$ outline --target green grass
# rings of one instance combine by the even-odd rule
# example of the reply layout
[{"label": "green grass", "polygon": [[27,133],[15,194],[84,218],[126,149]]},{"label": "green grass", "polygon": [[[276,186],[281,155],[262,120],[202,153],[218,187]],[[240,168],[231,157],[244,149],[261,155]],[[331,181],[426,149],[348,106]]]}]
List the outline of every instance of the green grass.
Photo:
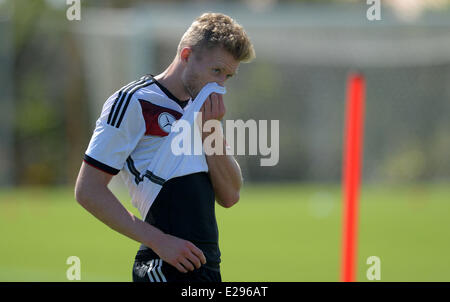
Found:
[{"label": "green grass", "polygon": [[[286,184],[246,185],[238,205],[229,209],[217,208],[222,256],[222,276],[224,281],[339,281],[341,241],[341,192],[339,186]],[[98,221],[74,201],[72,189],[14,189],[0,191],[0,281],[66,281],[67,257],[74,255],[81,259],[81,281],[131,281],[131,270],[133,259],[139,244],[113,231]],[[442,185],[390,186],[365,186],[361,193],[359,213],[358,281],[366,281],[366,259],[370,256],[378,256],[381,260],[381,281],[450,281],[450,242],[448,234],[450,230],[450,187]],[[127,208],[132,209],[126,194],[119,194]]]}]

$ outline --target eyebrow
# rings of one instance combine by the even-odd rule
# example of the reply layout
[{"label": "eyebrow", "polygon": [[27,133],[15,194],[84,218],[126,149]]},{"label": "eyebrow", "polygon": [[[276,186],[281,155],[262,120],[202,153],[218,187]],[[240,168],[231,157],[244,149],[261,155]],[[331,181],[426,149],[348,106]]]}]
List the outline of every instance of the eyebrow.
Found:
[{"label": "eyebrow", "polygon": [[223,64],[219,64],[216,66],[228,75],[235,76],[237,73],[238,75],[238,71],[239,65],[236,69],[234,73],[227,73],[226,71],[226,69]]}]

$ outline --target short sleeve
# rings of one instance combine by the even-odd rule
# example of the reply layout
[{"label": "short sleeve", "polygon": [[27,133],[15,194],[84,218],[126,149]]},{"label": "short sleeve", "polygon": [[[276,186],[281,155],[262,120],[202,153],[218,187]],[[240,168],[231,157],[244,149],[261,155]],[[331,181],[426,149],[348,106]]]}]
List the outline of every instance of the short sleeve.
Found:
[{"label": "short sleeve", "polygon": [[128,99],[127,98],[121,99],[119,94],[115,93],[104,104],[101,115],[96,122],[96,126],[87,149],[84,156],[84,161],[88,164],[94,167],[112,175],[116,175],[123,167],[128,157],[135,148],[145,132],[145,122],[142,115],[142,110],[139,101],[132,96]]}]

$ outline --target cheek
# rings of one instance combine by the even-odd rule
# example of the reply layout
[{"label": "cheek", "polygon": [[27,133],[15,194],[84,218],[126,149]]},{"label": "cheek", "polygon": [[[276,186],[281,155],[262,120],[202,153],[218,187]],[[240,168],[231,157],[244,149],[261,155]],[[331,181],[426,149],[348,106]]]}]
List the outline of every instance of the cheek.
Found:
[{"label": "cheek", "polygon": [[192,70],[185,70],[185,71],[182,76],[182,81],[184,86],[189,94],[193,97],[197,94],[200,89],[198,86],[199,86],[199,81],[198,74],[197,74]]},{"label": "cheek", "polygon": [[188,69],[187,68],[185,72],[183,81],[186,86],[197,93],[200,91],[203,86],[210,82],[216,82],[217,80],[215,77],[202,68],[197,66],[190,66],[192,67]]},{"label": "cheek", "polygon": [[197,88],[198,82],[200,81],[199,74],[195,73],[195,71],[192,71],[187,74],[186,81],[191,88]]},{"label": "cheek", "polygon": [[197,85],[201,85],[202,87],[207,83],[215,80],[211,73],[208,66],[207,65],[202,63],[197,63],[199,64],[193,64],[192,69],[191,67],[191,72],[193,76],[197,82]]}]

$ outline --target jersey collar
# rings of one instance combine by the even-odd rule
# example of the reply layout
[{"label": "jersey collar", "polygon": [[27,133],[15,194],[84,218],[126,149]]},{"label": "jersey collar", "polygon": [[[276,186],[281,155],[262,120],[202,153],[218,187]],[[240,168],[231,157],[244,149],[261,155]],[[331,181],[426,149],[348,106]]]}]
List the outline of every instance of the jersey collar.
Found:
[{"label": "jersey collar", "polygon": [[180,100],[172,94],[169,90],[156,80],[152,74],[150,74],[150,75],[152,79],[155,83],[167,97],[174,101],[184,110],[189,103],[190,99],[183,101]]}]

